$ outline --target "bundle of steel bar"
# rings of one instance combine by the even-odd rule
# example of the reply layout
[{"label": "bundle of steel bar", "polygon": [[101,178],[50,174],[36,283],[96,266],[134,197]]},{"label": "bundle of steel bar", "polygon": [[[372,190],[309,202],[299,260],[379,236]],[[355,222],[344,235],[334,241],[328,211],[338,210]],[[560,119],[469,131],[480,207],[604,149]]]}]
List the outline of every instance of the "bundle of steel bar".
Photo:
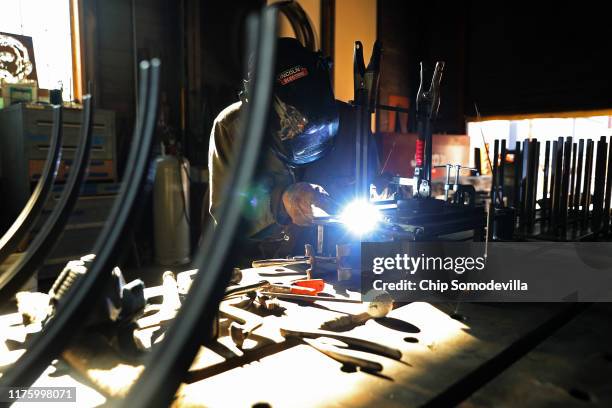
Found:
[{"label": "bundle of steel bar", "polygon": [[[515,143],[514,157],[513,190],[506,189],[504,168],[507,152],[505,140],[494,142],[492,185],[490,193],[492,208],[497,209],[512,206],[515,211],[515,239],[526,240],[534,239],[543,240],[566,241],[598,240],[606,238],[612,232],[610,210],[612,191],[612,167],[609,163],[609,159],[612,155],[612,143],[603,136],[597,141],[581,139],[576,142],[572,137],[560,137],[556,140],[545,142],[543,156],[540,142],[536,138]],[[498,212],[492,212],[494,218]],[[542,158],[544,165],[539,165]]]}]

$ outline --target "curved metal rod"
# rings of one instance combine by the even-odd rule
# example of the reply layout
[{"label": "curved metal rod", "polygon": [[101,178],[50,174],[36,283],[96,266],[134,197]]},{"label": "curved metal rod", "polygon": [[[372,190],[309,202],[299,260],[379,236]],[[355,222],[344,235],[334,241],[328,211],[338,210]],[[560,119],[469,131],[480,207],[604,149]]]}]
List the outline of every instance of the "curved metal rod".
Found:
[{"label": "curved metal rod", "polygon": [[84,95],[83,102],[80,142],[68,178],[60,197],[59,201],[56,205],[24,255],[13,265],[0,275],[0,303],[9,301],[43,263],[45,258],[54,247],[68,220],[70,214],[75,205],[88,167],[92,137],[92,122],[91,95]]},{"label": "curved metal rod", "polygon": [[[272,96],[276,45],[277,12],[274,7],[263,10],[262,23],[258,25],[251,15],[247,28],[251,38],[257,37],[253,32],[257,28],[259,33],[253,87],[248,95],[252,95],[246,109],[246,119],[242,128],[240,148],[235,163],[240,164],[234,168],[225,191],[228,195],[220,212],[219,228],[209,227],[194,262],[199,271],[186,300],[173,324],[166,333],[167,337],[151,352],[143,373],[124,401],[120,401],[121,406],[132,408],[159,406],[168,406],[203,341],[210,335],[207,328],[212,328],[214,318],[230,278],[228,265],[232,262],[229,255],[239,247],[236,237],[245,236],[239,232],[245,228],[245,220],[241,217],[244,201],[237,192],[245,191],[250,183],[260,158]],[[240,225],[237,235],[235,229]]]},{"label": "curved metal rod", "polygon": [[6,260],[17,248],[31,229],[34,223],[39,216],[44,206],[48,199],[51,189],[56,177],[61,157],[62,131],[62,107],[58,105],[52,108],[53,125],[50,140],[49,149],[41,176],[35,188],[27,202],[17,218],[0,240],[0,264]]},{"label": "curved metal rod", "polygon": [[[125,178],[105,226],[96,241],[93,252],[96,256],[86,274],[73,285],[56,311],[55,315],[38,335],[33,338],[26,351],[11,369],[4,373],[0,380],[0,387],[26,387],[32,384],[65,347],[86,317],[96,305],[110,276],[109,271],[114,267],[126,238],[131,219],[135,213],[137,199],[144,189],[155,126],[159,88],[159,79],[160,61],[155,59],[148,63],[141,63],[141,71],[151,69],[151,77],[149,97],[148,101],[141,101],[142,106],[146,104],[146,116],[142,117],[142,126],[138,125],[138,120],[125,174],[132,176]],[[149,75],[144,75],[145,80]]]}]

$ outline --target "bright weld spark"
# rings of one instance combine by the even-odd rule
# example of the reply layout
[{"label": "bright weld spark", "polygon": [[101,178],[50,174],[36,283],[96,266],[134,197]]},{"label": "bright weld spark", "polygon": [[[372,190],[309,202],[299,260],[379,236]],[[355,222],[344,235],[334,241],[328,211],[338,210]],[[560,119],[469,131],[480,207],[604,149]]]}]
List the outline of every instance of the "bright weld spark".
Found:
[{"label": "bright weld spark", "polygon": [[348,230],[357,235],[363,235],[373,231],[378,225],[382,218],[380,211],[373,205],[365,201],[359,200],[353,202],[346,206],[340,215],[339,220],[344,223]]}]

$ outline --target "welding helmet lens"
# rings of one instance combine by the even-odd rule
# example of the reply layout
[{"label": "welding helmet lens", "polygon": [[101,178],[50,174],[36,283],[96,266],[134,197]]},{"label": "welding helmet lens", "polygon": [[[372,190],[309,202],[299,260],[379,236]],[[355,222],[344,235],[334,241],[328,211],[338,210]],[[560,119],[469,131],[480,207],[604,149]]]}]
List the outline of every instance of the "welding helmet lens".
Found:
[{"label": "welding helmet lens", "polygon": [[274,92],[274,108],[271,113],[271,130],[273,134],[273,147],[278,156],[289,165],[296,166],[310,163],[324,156],[333,146],[339,123],[338,111],[330,84],[328,63],[321,56],[306,49],[294,38],[281,38],[278,43],[275,87]]}]

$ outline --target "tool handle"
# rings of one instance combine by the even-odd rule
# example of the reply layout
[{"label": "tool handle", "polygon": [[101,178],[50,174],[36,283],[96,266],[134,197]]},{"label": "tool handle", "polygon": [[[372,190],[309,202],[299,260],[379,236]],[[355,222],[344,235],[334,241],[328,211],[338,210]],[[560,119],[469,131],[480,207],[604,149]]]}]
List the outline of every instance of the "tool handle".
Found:
[{"label": "tool handle", "polygon": [[379,372],[383,370],[383,366],[379,363],[374,361],[361,358],[354,355],[349,351],[340,350],[332,346],[330,346],[314,339],[303,339],[306,343],[315,349],[341,363],[356,366],[366,371]]},{"label": "tool handle", "polygon": [[307,259],[301,260],[297,260],[285,259],[279,258],[281,259],[272,259],[258,260],[252,261],[252,267],[254,268],[272,266],[282,266],[302,264],[307,264]]},{"label": "tool handle", "polygon": [[241,285],[231,286],[227,288],[225,292],[224,299],[228,299],[229,298],[239,296],[258,290],[262,289],[267,288],[271,285],[269,281],[263,280],[257,283],[248,285]]},{"label": "tool handle", "polygon": [[401,360],[402,354],[400,350],[393,348],[367,340],[337,334],[333,332],[321,330],[311,331],[300,331],[283,328],[280,328],[281,334],[285,337],[290,336],[302,338],[308,338],[327,337],[341,341],[347,344],[348,346],[384,356],[397,360]]}]

